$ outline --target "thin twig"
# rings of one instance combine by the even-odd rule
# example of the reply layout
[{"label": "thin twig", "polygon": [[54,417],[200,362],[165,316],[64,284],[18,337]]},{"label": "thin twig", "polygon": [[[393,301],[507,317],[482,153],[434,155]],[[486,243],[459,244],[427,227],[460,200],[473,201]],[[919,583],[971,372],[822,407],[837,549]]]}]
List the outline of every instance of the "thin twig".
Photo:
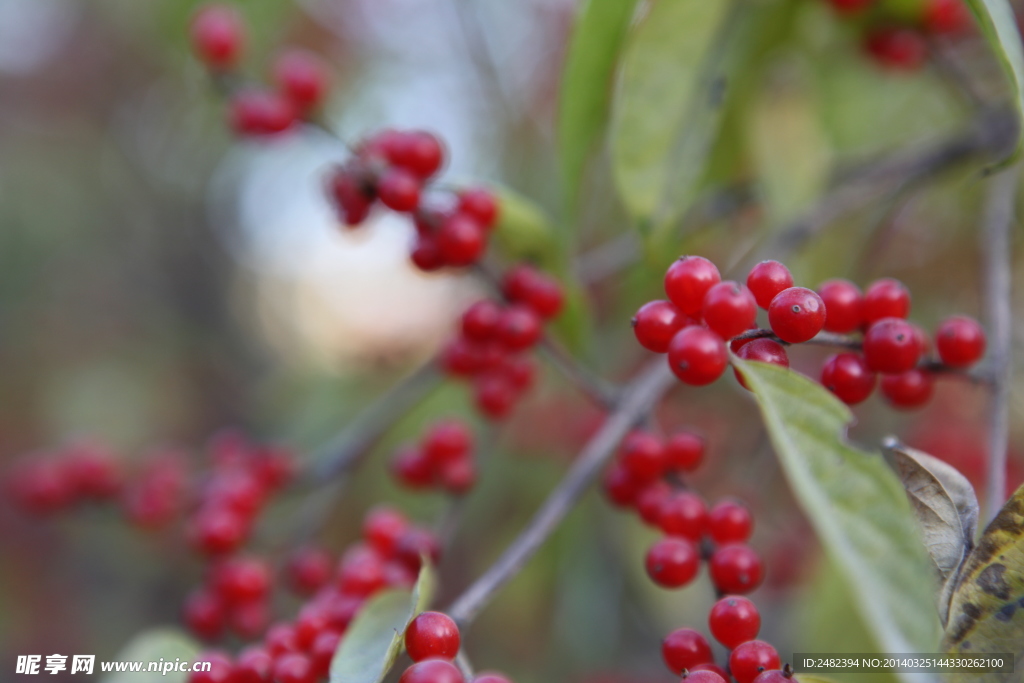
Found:
[{"label": "thin twig", "polygon": [[560,346],[546,336],[540,343],[539,350],[542,356],[554,367],[574,384],[578,389],[599,406],[608,409],[614,408],[618,397],[618,390],[603,378],[592,372],[577,362]]},{"label": "thin twig", "polygon": [[445,612],[463,627],[471,622],[497,591],[512,579],[548,538],[587,490],[626,433],[646,414],[675,381],[663,358],[658,358],[640,373],[625,389],[619,406],[607,419],[596,435],[585,445],[568,473],[535,514],[526,528],[491,567],[472,584]]},{"label": "thin twig", "polygon": [[981,234],[982,242],[985,304],[990,347],[990,367],[992,375],[985,504],[988,519],[993,519],[1003,505],[1005,494],[1009,423],[1009,399],[1012,369],[1011,357],[1012,341],[1011,276],[1011,230],[1014,220],[1014,210],[1018,173],[1016,167],[993,177],[990,183],[985,216]]}]

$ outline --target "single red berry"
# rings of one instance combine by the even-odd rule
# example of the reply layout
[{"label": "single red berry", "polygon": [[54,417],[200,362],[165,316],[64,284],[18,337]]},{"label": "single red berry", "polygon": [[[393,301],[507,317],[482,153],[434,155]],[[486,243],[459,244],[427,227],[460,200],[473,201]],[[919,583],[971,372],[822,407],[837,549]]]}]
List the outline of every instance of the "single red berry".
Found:
[{"label": "single red berry", "polygon": [[693,667],[689,670],[691,674],[700,671],[708,671],[717,674],[722,679],[723,683],[729,683],[731,680],[731,676],[721,667],[713,663],[705,663],[703,664],[699,664]]},{"label": "single red berry", "polygon": [[695,256],[686,256],[675,261],[667,270],[664,284],[667,297],[687,315],[693,316],[701,312],[706,292],[721,280],[720,274],[716,266],[706,258]]},{"label": "single red berry", "polygon": [[462,459],[469,454],[473,447],[473,437],[468,427],[462,421],[455,419],[445,419],[437,422],[429,428],[423,439],[422,448],[424,454],[433,464],[438,465]]},{"label": "single red berry", "polygon": [[644,304],[632,319],[632,327],[637,340],[644,348],[657,353],[666,353],[670,343],[675,334],[688,324],[689,318],[684,314],[671,302],[663,300],[656,300]]},{"label": "single red berry", "polygon": [[699,435],[686,431],[681,431],[671,434],[665,443],[666,458],[670,467],[685,472],[694,471],[703,461],[705,450],[705,440]]},{"label": "single red berry", "polygon": [[864,46],[869,55],[873,57],[882,67],[899,70],[910,71],[918,69],[923,63],[927,55],[927,46],[923,36],[917,31],[907,28],[881,27],[870,32],[866,36]]},{"label": "single red berry", "polygon": [[364,221],[369,214],[375,197],[375,192],[365,176],[365,170],[358,166],[348,164],[333,170],[329,178],[328,191],[334,202],[340,210],[341,217],[348,226],[355,226]]},{"label": "single red berry", "polygon": [[732,281],[723,281],[711,287],[705,295],[702,308],[703,319],[708,327],[725,339],[729,339],[742,333],[751,327],[756,320],[757,304],[751,292],[744,286]]},{"label": "single red berry", "polygon": [[543,333],[543,327],[540,319],[530,308],[518,304],[514,304],[506,309],[502,314],[498,330],[498,337],[505,348],[511,351],[520,351],[528,349],[535,345],[540,339]]},{"label": "single red berry", "polygon": [[438,249],[445,263],[451,266],[467,266],[476,262],[483,253],[486,247],[486,237],[484,229],[472,218],[464,214],[457,213],[447,218],[435,236]]},{"label": "single red berry", "polygon": [[220,652],[206,652],[196,658],[196,662],[207,662],[211,664],[210,670],[193,670],[188,679],[188,683],[233,683],[233,666],[228,656]]},{"label": "single red berry", "polygon": [[70,447],[66,453],[65,471],[78,495],[99,500],[108,499],[118,494],[123,487],[124,477],[120,464],[112,452],[98,445],[89,443],[79,443]]},{"label": "single red berry", "polygon": [[264,645],[268,653],[275,659],[286,653],[297,652],[299,649],[296,639],[294,627],[290,624],[281,622],[273,625],[268,629],[264,639]]},{"label": "single red berry", "polygon": [[759,263],[749,273],[746,284],[756,301],[757,305],[763,309],[767,310],[775,296],[784,290],[793,286],[793,277],[787,267],[778,261],[767,260]]},{"label": "single red berry", "polygon": [[716,640],[729,649],[734,649],[742,643],[755,639],[759,631],[761,622],[760,614],[753,602],[743,596],[727,596],[718,600],[712,608],[709,614],[709,628]]},{"label": "single red berry", "polygon": [[738,683],[752,683],[761,672],[774,669],[779,669],[781,664],[779,656],[774,647],[762,641],[752,640],[741,644],[732,651],[729,660],[729,668]]},{"label": "single red berry", "polygon": [[862,402],[872,394],[877,382],[877,376],[875,372],[869,369],[863,357],[855,353],[845,352],[830,356],[823,367],[821,377],[821,384],[847,404],[852,405]]},{"label": "single red berry", "polygon": [[708,531],[715,543],[720,545],[745,542],[750,538],[753,527],[753,518],[748,509],[737,501],[729,500],[724,500],[715,504],[708,514]]},{"label": "single red berry", "polygon": [[424,529],[413,527],[399,540],[396,549],[396,558],[412,571],[419,572],[422,566],[422,560],[425,556],[429,562],[436,566],[441,557],[441,550],[436,536],[431,532]]},{"label": "single red berry", "polygon": [[942,321],[935,334],[935,340],[938,353],[943,363],[952,367],[963,367],[971,365],[980,359],[984,353],[986,345],[985,333],[976,320],[965,316],[954,316]]},{"label": "single red berry", "polygon": [[498,203],[493,193],[483,188],[470,188],[459,193],[457,210],[474,218],[483,228],[488,229],[493,226],[498,214]]},{"label": "single red berry", "polygon": [[549,319],[555,317],[562,309],[564,302],[564,294],[561,283],[554,278],[526,264],[519,264],[508,271],[502,279],[502,289],[504,294],[510,301],[523,304],[529,307],[542,318]]},{"label": "single red berry", "polygon": [[285,574],[288,585],[291,590],[300,595],[311,595],[325,585],[330,577],[333,563],[327,551],[319,547],[313,546],[307,546],[294,551],[288,559],[285,569]]},{"label": "single red berry", "polygon": [[762,672],[754,679],[754,683],[793,683],[795,679],[790,671],[778,669],[770,669]]},{"label": "single red berry", "polygon": [[410,259],[416,267],[425,272],[431,272],[436,271],[442,268],[446,265],[445,257],[442,253],[437,240],[432,236],[418,235],[415,240],[410,255]]},{"label": "single red berry", "polygon": [[186,600],[183,611],[183,618],[188,628],[198,637],[203,640],[210,641],[216,640],[223,634],[226,622],[226,612],[223,600],[214,592],[204,589],[200,589],[190,594]]},{"label": "single red berry", "polygon": [[430,461],[420,449],[412,446],[407,446],[397,451],[390,464],[390,472],[401,485],[411,489],[421,489],[430,487],[434,480],[434,470]]},{"label": "single red berry", "polygon": [[259,90],[244,90],[234,95],[229,104],[229,116],[231,127],[240,136],[265,136],[277,134],[285,131],[291,127],[295,120],[295,112],[291,103],[278,93]]},{"label": "single red berry", "polygon": [[415,663],[406,669],[400,678],[398,683],[465,683],[464,678],[458,668],[448,661],[441,659],[428,659]]},{"label": "single red berry", "polygon": [[475,462],[469,456],[464,458],[446,463],[442,466],[439,474],[440,484],[447,492],[453,495],[463,495],[469,492],[475,484],[477,479],[477,472]]},{"label": "single red berry", "polygon": [[677,377],[686,384],[700,386],[710,384],[720,377],[728,364],[728,351],[722,338],[714,332],[702,327],[686,327],[675,335],[669,345],[668,354],[669,366]]},{"label": "single red berry", "polygon": [[215,555],[229,553],[241,546],[248,536],[251,523],[241,514],[228,508],[217,506],[217,507],[201,510],[192,521],[189,534],[190,543],[194,549],[208,555]]},{"label": "single red berry", "polygon": [[620,462],[634,480],[643,482],[650,481],[659,477],[663,474],[666,468],[666,459],[663,445],[660,439],[651,433],[640,430],[636,430],[629,433],[624,439],[620,447],[619,454]]},{"label": "single red berry", "polygon": [[705,670],[696,670],[684,672],[682,676],[682,681],[689,683],[726,683],[727,679],[721,676],[718,672],[704,669]]},{"label": "single red berry", "polygon": [[603,487],[607,498],[614,504],[620,507],[629,507],[635,503],[644,483],[634,479],[621,463],[615,463],[606,471],[603,481]]},{"label": "single red berry", "polygon": [[903,373],[915,367],[922,353],[921,341],[913,325],[900,318],[889,317],[880,319],[872,323],[865,334],[863,344],[864,357],[868,367],[874,371],[890,374]]},{"label": "single red berry", "polygon": [[411,659],[416,662],[431,658],[437,658],[452,660],[457,656],[460,645],[460,635],[458,627],[451,618],[440,612],[427,611],[420,614],[410,623],[405,632],[405,647]]},{"label": "single red berry", "polygon": [[648,484],[641,489],[635,500],[635,505],[638,512],[643,521],[652,526],[659,527],[662,507],[672,494],[672,489],[665,481],[655,481]]},{"label": "single red berry", "polygon": [[274,65],[274,79],[279,89],[291,102],[297,110],[305,112],[316,107],[322,103],[327,89],[327,70],[322,60],[308,51],[297,49],[290,49],[279,56]]},{"label": "single red berry", "polygon": [[863,295],[858,287],[853,283],[844,279],[832,279],[824,282],[819,286],[818,293],[824,303],[826,311],[826,316],[824,327],[826,331],[838,333],[848,333],[860,328],[864,321],[863,307],[864,303]]},{"label": "single red berry", "polygon": [[[771,339],[765,338],[758,338],[744,345],[740,348],[736,355],[743,360],[763,362],[789,368],[788,354],[785,347]],[[745,380],[738,371],[734,370],[735,376],[743,388],[749,389]]]},{"label": "single red berry", "polygon": [[377,193],[382,203],[389,208],[398,212],[413,212],[419,206],[421,187],[419,179],[411,173],[401,168],[390,168],[382,175],[377,185]]},{"label": "single red berry", "polygon": [[331,662],[342,638],[342,634],[335,630],[327,629],[318,634],[309,649],[309,654],[315,675],[319,678],[325,678],[329,673]]},{"label": "single red berry", "polygon": [[213,574],[213,583],[221,597],[229,603],[239,603],[265,597],[269,591],[271,580],[271,569],[267,562],[259,558],[242,556],[227,559],[216,567]]},{"label": "single red berry", "polygon": [[689,670],[701,664],[711,663],[713,658],[711,648],[704,636],[692,629],[686,628],[680,628],[667,635],[662,642],[662,650],[663,658],[669,670],[678,676],[685,670]]},{"label": "single red berry", "polygon": [[463,314],[461,320],[461,331],[466,338],[481,342],[488,341],[495,337],[501,320],[502,310],[500,305],[490,299],[483,299],[472,304]]},{"label": "single red berry", "polygon": [[668,535],[686,538],[695,542],[699,542],[707,530],[707,510],[704,501],[696,494],[684,491],[680,491],[669,497],[662,505],[659,520],[659,527]]},{"label": "single red berry", "polygon": [[883,395],[892,406],[903,409],[912,409],[921,407],[931,398],[934,387],[934,376],[929,372],[915,368],[900,374],[883,375],[880,388]]},{"label": "single red berry", "polygon": [[800,287],[791,287],[777,295],[769,307],[769,323],[774,333],[782,340],[791,343],[800,343],[808,341],[820,332],[824,325],[826,314],[825,306],[821,298],[814,291]]},{"label": "single red berry", "polygon": [[648,574],[655,583],[666,588],[678,588],[686,585],[694,579],[700,567],[700,553],[695,544],[687,539],[670,537],[660,540],[651,547],[646,555],[645,566]]},{"label": "single red berry", "polygon": [[259,646],[250,646],[240,652],[234,664],[233,671],[232,683],[272,683],[273,659],[265,649]]},{"label": "single red berry", "polygon": [[409,522],[401,512],[391,507],[385,506],[378,506],[369,511],[364,520],[362,530],[363,538],[369,546],[375,550],[383,557],[392,557],[399,540],[409,528]]},{"label": "single red berry", "polygon": [[971,23],[970,12],[962,0],[928,0],[925,7],[924,20],[924,26],[927,31],[934,34],[953,34],[962,33],[970,27]]},{"label": "single red berry", "polygon": [[727,544],[716,549],[709,563],[709,571],[713,582],[717,589],[723,593],[744,594],[751,592],[759,586],[763,577],[762,563],[757,553],[747,546],[742,544]]},{"label": "single red berry", "polygon": [[194,16],[190,28],[190,33],[193,49],[199,59],[208,67],[219,69],[227,69],[236,65],[241,54],[245,37],[242,19],[234,8],[219,3],[203,6]]},{"label": "single red berry", "polygon": [[863,309],[864,323],[870,324],[883,318],[891,317],[904,319],[909,315],[911,299],[909,291],[900,281],[890,278],[883,278],[871,283],[864,295]]},{"label": "single red berry", "polygon": [[301,651],[306,652],[311,648],[316,638],[331,627],[331,617],[323,606],[313,603],[308,603],[300,612],[294,623],[294,630],[296,643]]},{"label": "single red berry", "polygon": [[422,131],[411,131],[401,134],[391,160],[395,164],[409,170],[421,179],[426,179],[432,176],[440,169],[443,162],[444,154],[443,146],[436,136],[428,132]]},{"label": "single red berry", "polygon": [[508,416],[514,407],[519,396],[519,392],[507,376],[501,373],[487,373],[476,378],[473,383],[474,397],[474,405],[485,416],[493,420],[501,420]]},{"label": "single red berry", "polygon": [[311,660],[307,655],[294,652],[289,652],[275,659],[273,667],[273,680],[277,683],[315,683],[318,677]]},{"label": "single red berry", "polygon": [[383,559],[374,551],[360,546],[347,552],[338,570],[337,585],[338,590],[344,594],[360,597],[367,597],[384,587],[385,583],[383,572]]},{"label": "single red berry", "polygon": [[269,605],[265,597],[232,605],[229,609],[229,621],[231,630],[242,640],[251,641],[260,637],[266,630],[271,618]]}]

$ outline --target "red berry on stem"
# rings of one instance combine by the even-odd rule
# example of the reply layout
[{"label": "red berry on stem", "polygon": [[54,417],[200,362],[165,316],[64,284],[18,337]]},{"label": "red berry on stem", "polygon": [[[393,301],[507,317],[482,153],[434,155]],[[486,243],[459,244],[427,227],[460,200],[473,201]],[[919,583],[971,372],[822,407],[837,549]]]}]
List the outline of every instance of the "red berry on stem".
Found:
[{"label": "red berry on stem", "polygon": [[349,551],[343,559],[337,576],[337,587],[339,591],[347,595],[359,597],[367,597],[385,586],[382,558],[375,552],[367,548],[357,547],[353,551]]},{"label": "red berry on stem", "polygon": [[620,446],[620,462],[633,479],[637,481],[649,481],[660,477],[666,469],[666,460],[663,445],[660,439],[651,433],[639,430],[635,430],[627,435]]},{"label": "red berry on stem", "polygon": [[219,4],[203,6],[193,17],[190,28],[190,36],[195,53],[209,68],[226,69],[235,66],[242,51],[244,39],[244,27],[241,17],[234,8]]},{"label": "red berry on stem", "polygon": [[433,464],[438,465],[462,459],[469,454],[473,447],[473,436],[469,429],[462,421],[454,419],[444,419],[432,425],[425,435],[422,446],[423,453]]},{"label": "red berry on stem", "polygon": [[724,342],[720,336],[708,329],[694,326],[685,328],[676,334],[669,345],[668,360],[670,367],[676,376],[685,383],[698,386],[710,384],[720,377],[728,364],[728,352]]},{"label": "red berry on stem", "polygon": [[769,307],[769,323],[774,333],[782,340],[791,343],[800,343],[808,341],[820,332],[824,325],[826,314],[825,306],[821,298],[814,291],[800,287],[791,287],[777,295]]},{"label": "red berry on stem", "polygon": [[686,472],[695,470],[703,460],[705,449],[705,440],[696,434],[686,431],[680,431],[670,435],[665,444],[665,452],[669,467]]},{"label": "red berry on stem", "polygon": [[439,475],[441,486],[449,493],[455,495],[462,495],[470,491],[476,482],[477,476],[476,465],[471,458],[467,457],[444,464]]},{"label": "red berry on stem", "polygon": [[443,146],[436,136],[424,131],[411,131],[401,135],[394,154],[393,163],[410,171],[421,179],[426,179],[432,176],[440,169],[443,162],[444,152]]},{"label": "red berry on stem", "polygon": [[938,328],[935,335],[935,340],[938,353],[943,363],[952,367],[966,367],[979,360],[984,353],[986,345],[985,333],[976,320],[965,316],[953,316],[943,321]]},{"label": "red berry on stem", "polygon": [[661,515],[662,507],[672,494],[672,489],[665,481],[655,481],[643,487],[635,499],[636,508],[641,518],[648,524],[652,526],[659,526]]},{"label": "red berry on stem", "polygon": [[398,683],[465,683],[464,678],[458,668],[451,663],[442,659],[428,659],[417,663],[407,668],[400,678]]},{"label": "red berry on stem", "polygon": [[241,651],[236,660],[233,669],[232,683],[272,683],[273,658],[264,648],[257,646],[251,646]]},{"label": "red berry on stem", "polygon": [[440,269],[446,265],[445,258],[441,251],[437,241],[433,236],[418,235],[415,240],[413,247],[410,253],[410,259],[416,267],[425,272],[432,272]]},{"label": "red berry on stem", "polygon": [[695,578],[700,566],[700,553],[695,544],[687,539],[670,537],[660,540],[651,547],[646,555],[645,566],[648,574],[653,581],[664,588],[678,588],[688,584]]},{"label": "red berry on stem", "polygon": [[278,93],[259,90],[244,90],[234,95],[229,104],[229,118],[232,129],[238,134],[244,136],[264,136],[277,134],[285,131],[291,127],[295,120],[295,112],[292,104]]},{"label": "red berry on stem", "polygon": [[744,286],[732,281],[723,281],[711,287],[705,295],[702,307],[703,319],[708,327],[725,339],[729,339],[742,333],[751,327],[756,320],[757,304],[751,292]]},{"label": "red berry on stem", "polygon": [[711,648],[704,636],[692,629],[686,628],[680,628],[667,635],[662,642],[662,650],[663,658],[669,670],[676,675],[680,675],[682,671],[691,669],[702,664],[711,663],[713,658]]},{"label": "red berry on stem", "polygon": [[852,332],[860,328],[864,322],[863,303],[863,295],[858,287],[852,282],[842,279],[834,279],[823,282],[818,289],[818,293],[824,303],[826,311],[826,316],[824,327],[826,331],[837,333],[847,333]]},{"label": "red berry on stem", "polygon": [[704,502],[698,495],[685,491],[673,493],[662,505],[659,520],[659,525],[663,532],[671,536],[683,537],[698,543],[702,538],[707,529],[707,510]]},{"label": "red berry on stem", "polygon": [[603,481],[603,487],[606,495],[611,502],[620,507],[628,507],[634,504],[644,483],[634,479],[621,463],[615,463],[606,471]]},{"label": "red berry on stem", "polygon": [[504,347],[511,351],[520,351],[528,349],[535,345],[540,339],[543,333],[543,327],[540,319],[530,308],[515,303],[503,312],[498,329],[498,337]]},{"label": "red berry on stem", "polygon": [[258,558],[250,557],[236,557],[226,560],[214,569],[214,584],[222,598],[228,602],[236,603],[243,602],[265,597],[269,591],[271,580],[271,570],[267,562]]},{"label": "red berry on stem", "polygon": [[692,676],[693,672],[706,671],[717,674],[721,679],[723,683],[728,683],[731,679],[730,675],[721,667],[713,663],[707,663],[703,664],[699,664],[693,667],[689,670]]},{"label": "red berry on stem", "polygon": [[463,314],[461,320],[461,331],[466,338],[481,342],[490,340],[495,337],[501,320],[502,310],[500,305],[490,299],[483,299],[472,304]]},{"label": "red berry on stem", "polygon": [[277,683],[316,683],[317,675],[310,658],[304,654],[289,652],[275,659],[273,667],[273,680]]},{"label": "red berry on stem", "polygon": [[911,301],[910,294],[906,287],[899,281],[891,278],[882,278],[872,283],[864,294],[863,307],[864,322],[870,324],[880,319],[889,317],[898,318],[905,318],[909,315]]},{"label": "red berry on stem", "polygon": [[436,565],[440,558],[441,553],[439,544],[435,535],[427,530],[413,527],[400,540],[396,548],[396,555],[398,560],[412,571],[419,572],[422,565],[422,558],[426,557],[431,564]]},{"label": "red berry on stem", "polygon": [[297,49],[290,49],[278,57],[274,66],[274,78],[280,90],[299,111],[307,111],[320,105],[327,90],[327,70],[322,60],[308,51]]},{"label": "red berry on stem", "polygon": [[913,325],[900,318],[889,317],[878,320],[871,324],[864,336],[863,347],[865,361],[871,370],[888,374],[896,374],[908,371],[916,366],[922,352],[921,341]]},{"label": "red berry on stem", "polygon": [[633,331],[638,341],[644,348],[657,353],[666,353],[672,339],[676,333],[688,324],[689,318],[684,314],[671,302],[663,300],[656,300],[647,303],[642,306],[632,320]]},{"label": "red berry on stem", "polygon": [[443,613],[428,611],[420,614],[410,623],[405,633],[405,647],[410,657],[416,662],[431,658],[439,658],[452,660],[457,656],[461,641],[458,627],[452,619]]},{"label": "red berry on stem", "polygon": [[476,262],[483,253],[486,247],[486,237],[483,228],[472,218],[463,214],[456,213],[445,220],[435,237],[438,250],[445,263],[451,266],[467,266]]},{"label": "red berry on stem", "polygon": [[747,546],[742,544],[727,544],[715,550],[709,563],[709,569],[712,580],[717,589],[723,593],[744,594],[751,592],[759,586],[763,577],[762,563],[757,553]]},{"label": "red berry on stem", "polygon": [[409,522],[401,512],[389,506],[378,506],[368,512],[364,520],[362,530],[363,538],[368,545],[384,557],[392,556],[399,540],[409,528]]},{"label": "red berry on stem", "polygon": [[718,600],[712,608],[709,614],[709,627],[716,640],[729,649],[733,649],[742,643],[755,639],[759,631],[761,621],[759,612],[753,602],[743,596],[727,596]]},{"label": "red berry on stem", "polygon": [[896,408],[907,409],[921,408],[931,398],[934,387],[934,378],[932,374],[926,371],[915,368],[903,373],[886,375],[881,380],[881,392],[888,402]]},{"label": "red berry on stem", "polygon": [[519,393],[508,377],[500,373],[488,373],[478,377],[474,381],[474,404],[483,415],[493,420],[500,420],[508,416],[514,407]]},{"label": "red berry on stem", "polygon": [[333,563],[329,554],[323,548],[308,546],[295,550],[288,559],[285,569],[285,574],[288,585],[291,590],[300,595],[310,595],[318,590],[326,584],[330,577]]},{"label": "red berry on stem", "polygon": [[564,294],[561,283],[554,278],[528,265],[520,264],[508,271],[505,275],[502,282],[502,289],[505,296],[511,301],[523,304],[531,308],[541,317],[547,319],[554,317],[560,312],[564,303]]},{"label": "red berry on stem", "polygon": [[738,683],[752,683],[761,672],[780,668],[780,659],[774,647],[762,641],[750,640],[737,646],[730,655],[729,662],[730,671]]},{"label": "red berry on stem", "polygon": [[717,544],[739,543],[747,541],[751,535],[753,527],[753,518],[748,509],[738,502],[730,500],[724,500],[715,504],[708,514],[708,533]]},{"label": "red berry on stem", "polygon": [[498,203],[493,193],[483,188],[470,188],[459,193],[457,210],[474,218],[485,229],[492,227],[497,217],[498,211]]},{"label": "red berry on stem", "polygon": [[[771,339],[765,338],[760,338],[743,345],[736,354],[740,359],[767,363],[789,368],[789,363],[788,355],[785,347]],[[736,378],[745,389],[749,389],[746,382],[737,370],[734,371]]]},{"label": "red berry on stem", "polygon": [[301,651],[308,651],[319,634],[327,630],[330,626],[331,618],[326,609],[318,605],[311,603],[302,609],[294,623],[294,630],[296,643]]},{"label": "red berry on stem", "polygon": [[401,168],[393,168],[386,171],[381,177],[377,185],[377,193],[382,203],[389,208],[398,212],[414,212],[419,205],[421,186],[418,178],[411,173]]},{"label": "red berry on stem", "polygon": [[404,447],[397,452],[390,463],[390,472],[401,485],[411,489],[421,489],[429,487],[433,483],[434,473],[432,465],[420,448],[410,447]]},{"label": "red berry on stem", "polygon": [[772,260],[767,260],[759,263],[749,273],[746,284],[755,299],[758,306],[767,310],[775,296],[784,290],[793,286],[793,278],[788,268],[780,262]]},{"label": "red berry on stem", "polygon": [[695,256],[685,256],[675,261],[667,270],[664,284],[666,293],[670,300],[685,313],[692,316],[700,313],[707,291],[721,280],[720,274],[716,266],[706,258]]},{"label": "red berry on stem", "polygon": [[189,536],[192,547],[200,552],[210,555],[225,554],[237,549],[248,537],[250,522],[234,510],[222,507],[216,507],[211,509],[201,510],[192,521]]},{"label": "red berry on stem", "polygon": [[845,352],[830,356],[823,367],[821,378],[821,384],[838,397],[842,401],[850,405],[860,403],[870,396],[877,383],[877,374],[869,368],[863,357],[855,353]]}]

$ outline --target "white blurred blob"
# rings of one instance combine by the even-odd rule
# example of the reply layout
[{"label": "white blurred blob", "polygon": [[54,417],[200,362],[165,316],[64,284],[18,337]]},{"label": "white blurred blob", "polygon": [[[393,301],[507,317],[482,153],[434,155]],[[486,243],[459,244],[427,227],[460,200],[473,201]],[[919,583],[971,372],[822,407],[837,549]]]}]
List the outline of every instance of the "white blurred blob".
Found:
[{"label": "white blurred blob", "polygon": [[450,331],[453,320],[471,293],[465,278],[421,274],[409,263],[408,254],[414,231],[409,219],[386,211],[376,211],[366,223],[354,231],[341,227],[324,194],[325,171],[346,154],[339,142],[323,134],[307,131],[274,142],[240,146],[226,157],[213,185],[213,223],[226,238],[229,249],[246,268],[241,279],[248,309],[268,343],[288,362],[342,370],[372,362],[392,362],[433,352]]},{"label": "white blurred blob", "polygon": [[16,75],[25,75],[43,66],[58,53],[70,34],[77,17],[77,10],[69,0],[0,0],[0,72]]}]

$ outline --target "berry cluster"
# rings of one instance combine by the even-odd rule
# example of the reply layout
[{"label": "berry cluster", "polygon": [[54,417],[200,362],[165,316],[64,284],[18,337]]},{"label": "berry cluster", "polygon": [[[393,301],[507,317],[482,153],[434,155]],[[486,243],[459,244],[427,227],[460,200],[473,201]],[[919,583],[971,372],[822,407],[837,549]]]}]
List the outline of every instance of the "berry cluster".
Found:
[{"label": "berry cluster", "polygon": [[[420,614],[409,624],[404,636],[406,652],[414,663],[404,671],[400,678],[400,683],[465,683],[465,678],[459,668],[452,663],[459,652],[461,641],[459,630],[455,622],[443,613],[427,611]],[[475,675],[470,683],[510,683],[509,679],[498,673],[489,672]]]},{"label": "berry cluster", "polygon": [[405,487],[412,489],[440,488],[454,495],[466,494],[476,480],[476,468],[473,458],[473,436],[463,422],[449,418],[436,423],[428,429],[420,444],[402,447],[392,460],[391,471],[396,480]]},{"label": "berry cluster", "polygon": [[[787,345],[809,342],[821,332],[838,333],[863,332],[861,341],[852,337],[819,341],[859,347],[860,351],[839,353],[826,361],[820,381],[847,404],[864,401],[877,385],[877,374],[882,374],[881,391],[889,403],[898,408],[921,407],[930,398],[937,369],[965,369],[979,360],[985,351],[985,335],[977,321],[960,315],[948,319],[939,326],[935,339],[940,363],[924,359],[930,347],[926,332],[906,320],[910,310],[910,293],[900,282],[886,277],[875,282],[864,293],[853,283],[840,279],[825,281],[817,291],[795,286],[788,268],[776,261],[762,261],[750,271],[745,285],[722,280],[715,264],[700,256],[686,256],[673,263],[666,273],[665,290],[669,300],[652,301],[641,307],[632,322],[637,339],[646,349],[667,354],[670,367],[680,380],[691,385],[707,385],[721,377],[730,361],[725,341],[739,358],[789,367]],[[756,328],[757,308],[766,309],[770,332]]]},{"label": "berry cluster", "polygon": [[183,619],[190,630],[201,639],[211,641],[221,638],[228,629],[243,640],[250,640],[260,636],[268,626],[271,612],[268,602],[272,576],[271,567],[266,561],[257,557],[238,555],[213,563],[209,569],[204,585],[196,589],[187,597],[183,611]]},{"label": "berry cluster", "polygon": [[194,54],[229,91],[228,117],[232,129],[240,136],[268,136],[286,132],[302,119],[310,117],[322,103],[328,91],[328,71],[321,59],[305,50],[291,48],[278,55],[271,69],[273,86],[253,86],[235,87],[235,72],[242,57],[246,35],[244,24],[240,15],[233,7],[219,4],[203,6],[193,17],[190,33]]},{"label": "berry cluster", "polygon": [[50,455],[33,454],[16,463],[6,480],[8,494],[16,506],[26,513],[40,515],[65,510],[77,504],[96,501],[107,501],[119,496],[124,486],[124,474],[116,456],[106,448],[96,443],[75,443]]}]

